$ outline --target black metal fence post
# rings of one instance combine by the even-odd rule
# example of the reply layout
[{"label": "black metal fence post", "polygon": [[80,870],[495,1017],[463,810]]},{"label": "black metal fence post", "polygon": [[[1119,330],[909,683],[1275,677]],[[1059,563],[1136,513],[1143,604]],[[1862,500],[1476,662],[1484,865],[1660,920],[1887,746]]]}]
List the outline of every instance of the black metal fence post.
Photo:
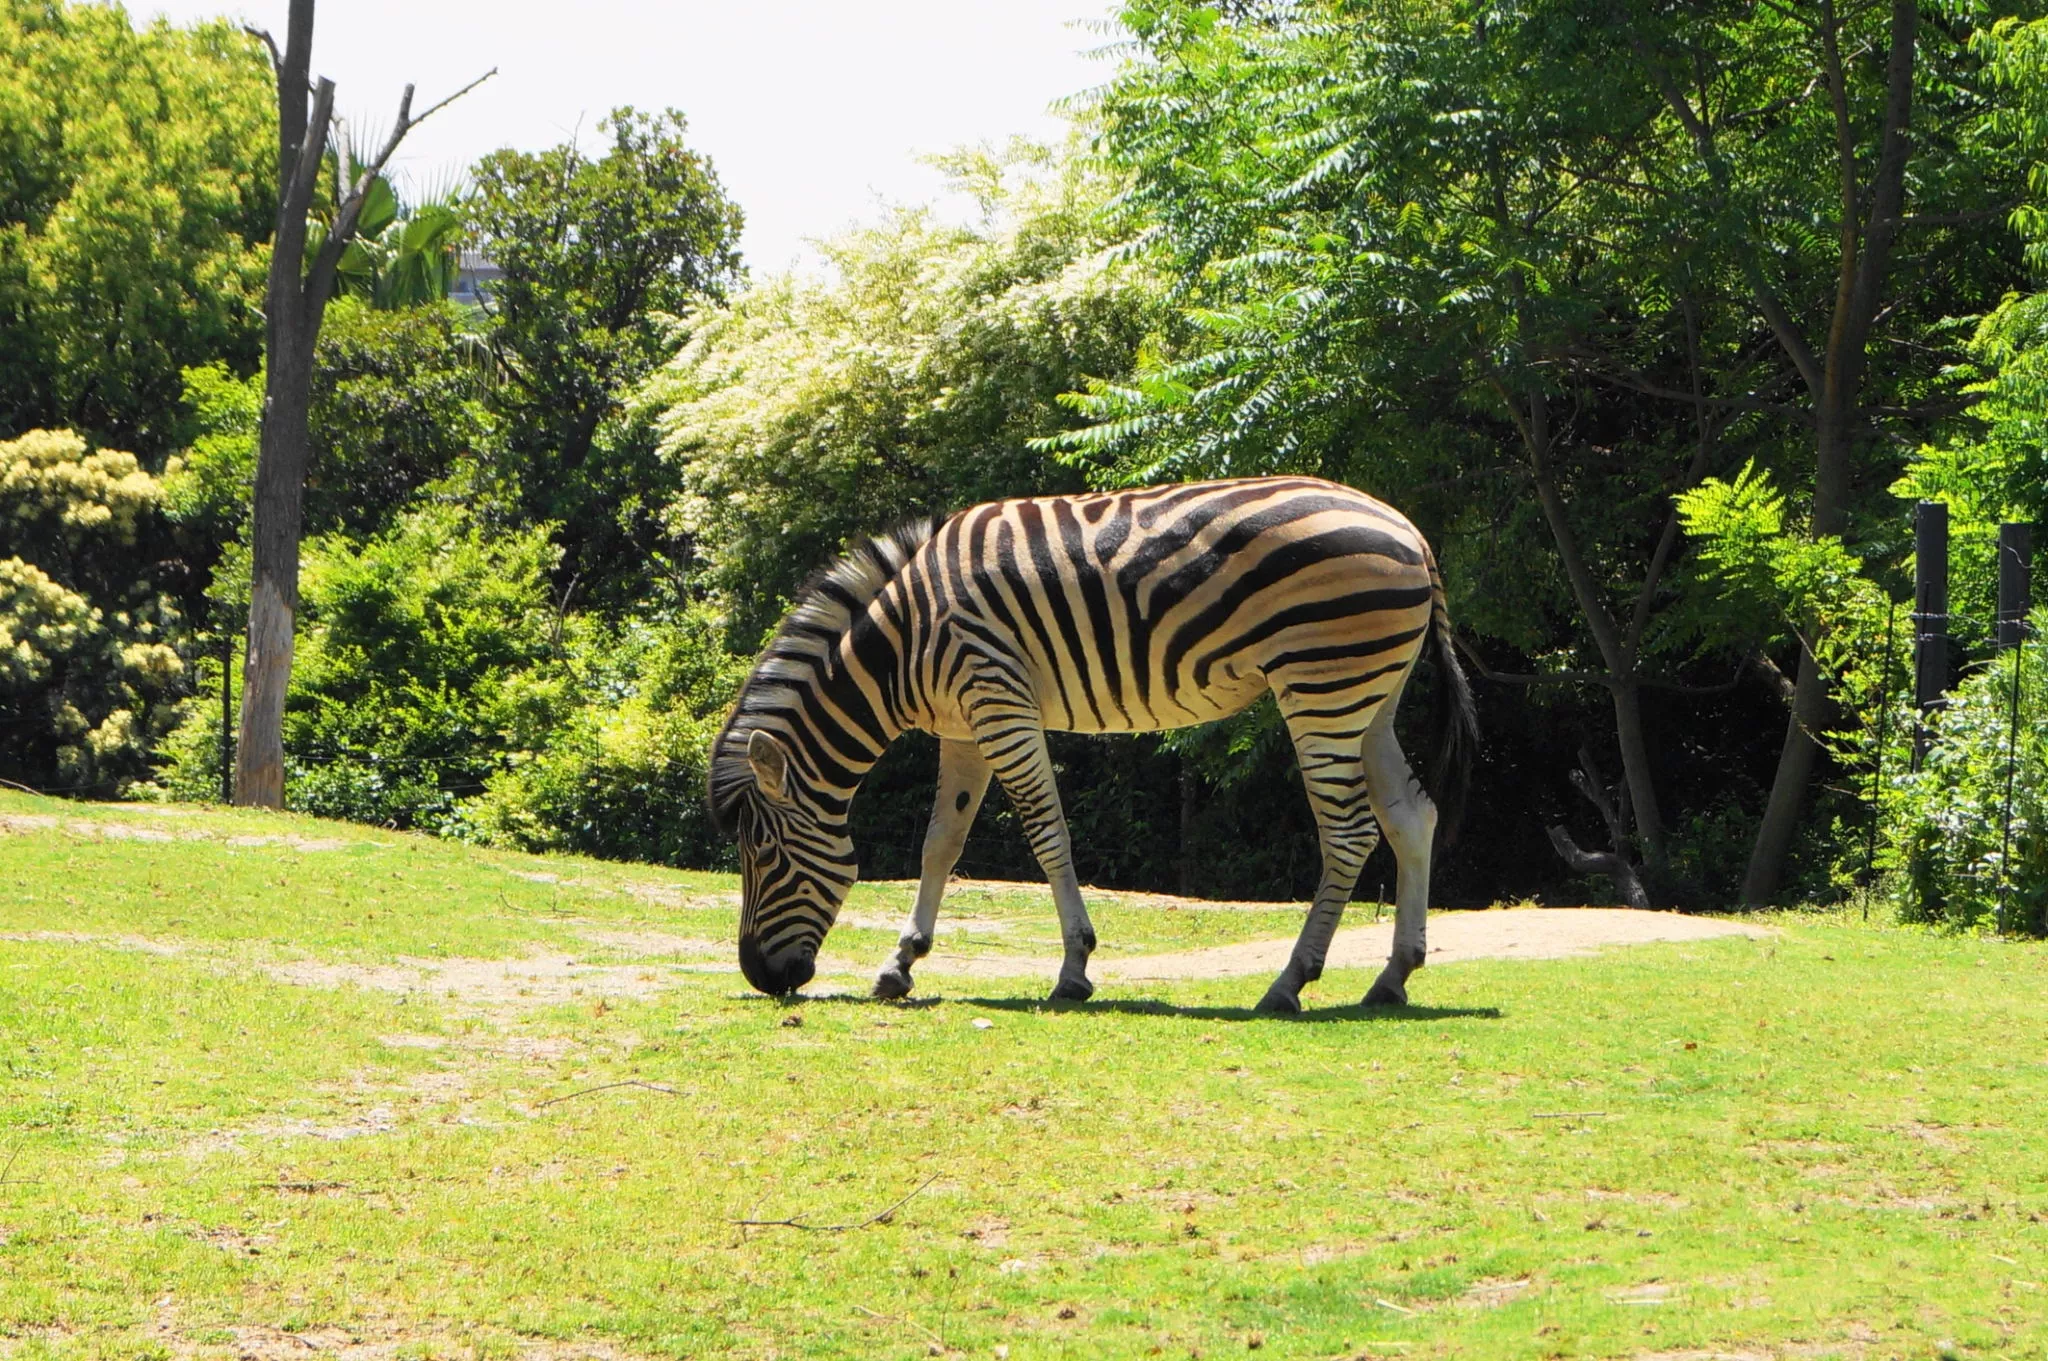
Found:
[{"label": "black metal fence post", "polygon": [[2023,644],[2030,604],[2031,526],[2019,523],[2008,523],[2000,525],[1998,537],[1998,593],[1996,646],[2002,651],[2019,647]]},{"label": "black metal fence post", "polygon": [[1948,506],[1943,502],[1920,501],[1915,511],[1916,584],[1913,620],[1915,631],[1915,702],[1922,718],[1914,731],[1913,768],[1917,772],[1925,755],[1927,744],[1926,718],[1943,704],[1948,682]]}]

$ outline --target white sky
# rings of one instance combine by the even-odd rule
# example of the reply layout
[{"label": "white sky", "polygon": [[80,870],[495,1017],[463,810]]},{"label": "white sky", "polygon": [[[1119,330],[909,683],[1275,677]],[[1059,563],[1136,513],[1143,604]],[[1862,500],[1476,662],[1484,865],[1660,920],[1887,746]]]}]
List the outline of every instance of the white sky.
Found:
[{"label": "white sky", "polygon": [[[426,106],[496,65],[500,74],[411,133],[398,158],[411,177],[433,179],[503,145],[533,150],[565,141],[580,128],[584,146],[596,148],[595,124],[613,105],[680,108],[690,119],[690,144],[710,155],[726,189],[747,214],[743,251],[757,274],[808,258],[803,242],[875,216],[880,202],[927,202],[938,196],[941,180],[917,156],[983,140],[999,143],[1014,134],[1058,138],[1064,127],[1048,105],[1102,80],[1110,68],[1083,55],[1106,40],[1092,24],[1109,11],[1108,0],[582,0],[567,4],[532,0],[326,0],[316,15],[313,69],[336,80],[338,107],[360,127],[387,129],[404,83],[416,83],[415,108]],[[286,0],[128,0],[138,24],[160,14],[177,23],[226,14],[284,35]]]}]

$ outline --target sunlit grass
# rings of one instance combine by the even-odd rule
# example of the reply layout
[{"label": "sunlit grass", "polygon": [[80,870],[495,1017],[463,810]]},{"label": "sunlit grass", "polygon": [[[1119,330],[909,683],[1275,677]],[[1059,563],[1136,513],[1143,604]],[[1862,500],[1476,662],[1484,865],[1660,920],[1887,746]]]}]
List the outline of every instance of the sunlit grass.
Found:
[{"label": "sunlit grass", "polygon": [[[787,1005],[748,995],[736,976],[648,960],[655,982],[614,992],[633,950],[583,935],[596,928],[728,941],[730,879],[505,855],[304,820],[207,814],[181,819],[0,796],[0,935],[0,973],[0,1356],[241,1355],[292,1334],[307,1357],[357,1339],[423,1357],[563,1355],[790,1357],[1008,1356],[1549,1357],[1754,1351],[1782,1355],[2039,1357],[2048,1341],[2048,957],[2036,946],[1947,938],[1816,915],[1781,919],[1778,937],[1639,947],[1587,959],[1431,967],[1406,1011],[1313,1008],[1300,1022],[1254,1016],[1257,981],[1106,986],[1094,1004],[1046,1008],[1043,978],[941,984],[911,1006],[822,997]],[[558,951],[613,967],[577,991],[489,999],[281,982],[279,962],[513,957]],[[1104,904],[1097,925],[1160,950],[1292,931],[1295,915]],[[1053,929],[1036,893],[961,904],[1004,943]],[[167,843],[64,830],[75,819],[204,831]],[[856,1224],[915,1190],[890,1219],[840,1233],[741,1225],[743,1218]],[[865,885],[848,911],[893,919],[906,891]],[[872,961],[893,933],[857,931],[845,958]],[[1368,977],[1326,978],[1316,998],[1357,998]],[[346,848],[228,843],[280,831]]]}]

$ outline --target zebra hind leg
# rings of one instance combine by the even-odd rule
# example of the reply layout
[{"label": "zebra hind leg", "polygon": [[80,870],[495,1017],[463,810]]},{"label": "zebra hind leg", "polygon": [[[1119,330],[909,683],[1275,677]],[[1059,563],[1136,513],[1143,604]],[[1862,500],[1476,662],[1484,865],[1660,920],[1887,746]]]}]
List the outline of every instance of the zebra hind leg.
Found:
[{"label": "zebra hind leg", "polygon": [[991,768],[972,742],[944,741],[941,745],[939,781],[924,845],[919,886],[913,910],[892,960],[879,972],[872,994],[879,999],[896,999],[909,995],[913,986],[911,971],[914,962],[928,954],[934,939],[937,915],[947,880],[958,860],[989,783]]},{"label": "zebra hind leg", "polygon": [[1395,936],[1388,963],[1363,1000],[1365,1006],[1406,1005],[1406,983],[1411,974],[1426,963],[1426,918],[1429,900],[1431,857],[1438,810],[1408,766],[1396,739],[1391,721],[1368,732],[1362,756],[1373,809],[1397,855],[1398,868]]},{"label": "zebra hind leg", "polygon": [[1316,702],[1293,698],[1283,688],[1280,707],[1290,729],[1311,807],[1317,821],[1323,868],[1320,884],[1288,963],[1257,1005],[1261,1011],[1285,1014],[1299,1013],[1301,988],[1320,977],[1332,939],[1365,861],[1378,845],[1379,832],[1368,803],[1359,754],[1358,714],[1378,699],[1373,695],[1331,712],[1323,695],[1323,707],[1310,713]]}]

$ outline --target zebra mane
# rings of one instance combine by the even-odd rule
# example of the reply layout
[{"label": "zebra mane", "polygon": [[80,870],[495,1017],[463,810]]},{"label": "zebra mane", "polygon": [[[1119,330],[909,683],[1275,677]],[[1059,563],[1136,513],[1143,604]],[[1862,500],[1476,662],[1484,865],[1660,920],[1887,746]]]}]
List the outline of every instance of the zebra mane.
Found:
[{"label": "zebra mane", "polygon": [[905,522],[878,536],[859,538],[839,559],[814,573],[798,590],[797,601],[755,663],[709,753],[708,790],[712,819],[723,836],[735,835],[737,809],[755,780],[747,755],[748,739],[766,713],[787,712],[792,694],[819,674],[821,665],[856,619],[938,529],[938,519],[926,517]]}]

